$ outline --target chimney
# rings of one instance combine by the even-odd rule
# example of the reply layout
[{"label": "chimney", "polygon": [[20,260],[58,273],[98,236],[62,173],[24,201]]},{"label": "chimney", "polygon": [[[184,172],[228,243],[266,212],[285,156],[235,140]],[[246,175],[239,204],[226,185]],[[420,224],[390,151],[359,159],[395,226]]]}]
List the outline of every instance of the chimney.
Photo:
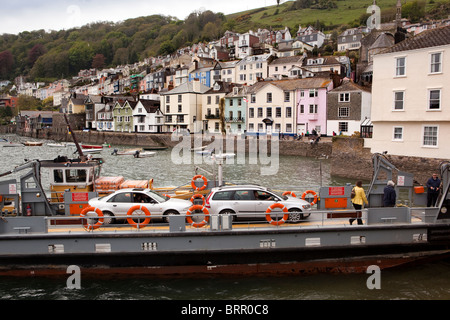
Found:
[{"label": "chimney", "polygon": [[197,78],[193,80],[193,92],[199,93],[200,91],[200,80]]}]

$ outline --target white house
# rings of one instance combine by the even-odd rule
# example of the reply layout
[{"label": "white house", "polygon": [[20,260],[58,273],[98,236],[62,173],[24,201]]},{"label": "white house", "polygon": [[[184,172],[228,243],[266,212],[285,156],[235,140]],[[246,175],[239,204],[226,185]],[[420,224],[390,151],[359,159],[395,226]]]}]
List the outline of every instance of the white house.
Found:
[{"label": "white house", "polygon": [[447,142],[450,134],[450,26],[422,32],[393,46],[389,49],[373,57],[372,113],[373,131],[373,138],[365,141],[365,145],[370,148],[373,153],[386,151],[390,154],[397,155],[450,159],[450,149]]},{"label": "white house", "polygon": [[134,132],[139,133],[162,133],[164,124],[164,115],[160,109],[160,102],[156,100],[139,100],[136,106],[133,111],[133,116]]}]

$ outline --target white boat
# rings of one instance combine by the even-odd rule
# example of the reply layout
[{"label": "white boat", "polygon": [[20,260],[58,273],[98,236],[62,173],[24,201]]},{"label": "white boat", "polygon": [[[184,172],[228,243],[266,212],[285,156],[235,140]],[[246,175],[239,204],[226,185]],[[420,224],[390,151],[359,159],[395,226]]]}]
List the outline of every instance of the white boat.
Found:
[{"label": "white boat", "polygon": [[3,147],[22,147],[25,145],[22,143],[15,143],[9,142],[11,143],[4,144]]},{"label": "white boat", "polygon": [[135,158],[147,158],[152,157],[156,155],[156,152],[139,152],[139,153],[134,155]]},{"label": "white boat", "polygon": [[25,144],[25,146],[42,146],[43,144],[43,142],[42,142],[26,141]]},{"label": "white boat", "polygon": [[59,148],[66,147],[66,144],[62,143],[49,143],[46,145],[50,147]]},{"label": "white boat", "polygon": [[102,150],[100,149],[82,149],[83,154],[100,154]]},{"label": "white boat", "polygon": [[112,155],[134,155],[139,152],[140,154],[142,151],[142,149],[130,149],[122,151],[117,150],[119,149],[114,149],[112,153]]}]

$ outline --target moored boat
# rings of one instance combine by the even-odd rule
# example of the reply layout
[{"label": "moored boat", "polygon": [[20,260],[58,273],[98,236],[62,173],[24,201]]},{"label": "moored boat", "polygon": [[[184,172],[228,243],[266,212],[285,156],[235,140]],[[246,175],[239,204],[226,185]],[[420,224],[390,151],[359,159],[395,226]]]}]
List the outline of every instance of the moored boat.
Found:
[{"label": "moored boat", "polygon": [[62,148],[66,147],[66,144],[64,143],[48,143],[47,145],[48,147],[57,148]]},{"label": "moored boat", "polygon": [[43,142],[37,142],[27,141],[23,144],[25,144],[25,146],[42,146],[43,144]]},{"label": "moored boat", "polygon": [[103,149],[103,146],[101,145],[94,145],[82,144],[80,145],[82,149]]},{"label": "moored boat", "polygon": [[4,146],[2,147],[22,147],[25,145],[22,143],[16,143],[10,142],[2,145]]}]

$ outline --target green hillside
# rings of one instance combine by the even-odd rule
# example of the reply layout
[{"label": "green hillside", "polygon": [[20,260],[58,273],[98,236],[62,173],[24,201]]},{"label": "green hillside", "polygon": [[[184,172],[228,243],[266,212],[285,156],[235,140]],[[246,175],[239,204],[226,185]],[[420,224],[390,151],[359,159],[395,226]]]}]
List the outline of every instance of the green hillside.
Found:
[{"label": "green hillside", "polygon": [[[98,22],[74,29],[47,32],[43,30],[27,31],[17,35],[7,34],[0,35],[0,80],[12,80],[19,75],[29,76],[29,80],[50,82],[62,78],[69,78],[83,69],[111,67],[141,61],[150,56],[171,54],[180,48],[200,42],[207,42],[220,38],[226,30],[242,33],[260,28],[266,28],[276,30],[289,27],[292,35],[296,33],[299,26],[313,25],[325,32],[340,31],[350,27],[365,25],[368,15],[365,10],[374,2],[370,0],[304,0],[288,1],[278,6],[276,0],[272,0],[273,5],[226,16],[221,13],[215,13],[208,10],[202,12],[194,11],[184,20],[158,15],[129,19],[120,23]],[[450,16],[450,0],[402,0],[403,17],[416,21],[427,18],[440,19]],[[378,0],[377,4],[382,9],[382,19],[389,21],[394,20],[396,0]]]}]

